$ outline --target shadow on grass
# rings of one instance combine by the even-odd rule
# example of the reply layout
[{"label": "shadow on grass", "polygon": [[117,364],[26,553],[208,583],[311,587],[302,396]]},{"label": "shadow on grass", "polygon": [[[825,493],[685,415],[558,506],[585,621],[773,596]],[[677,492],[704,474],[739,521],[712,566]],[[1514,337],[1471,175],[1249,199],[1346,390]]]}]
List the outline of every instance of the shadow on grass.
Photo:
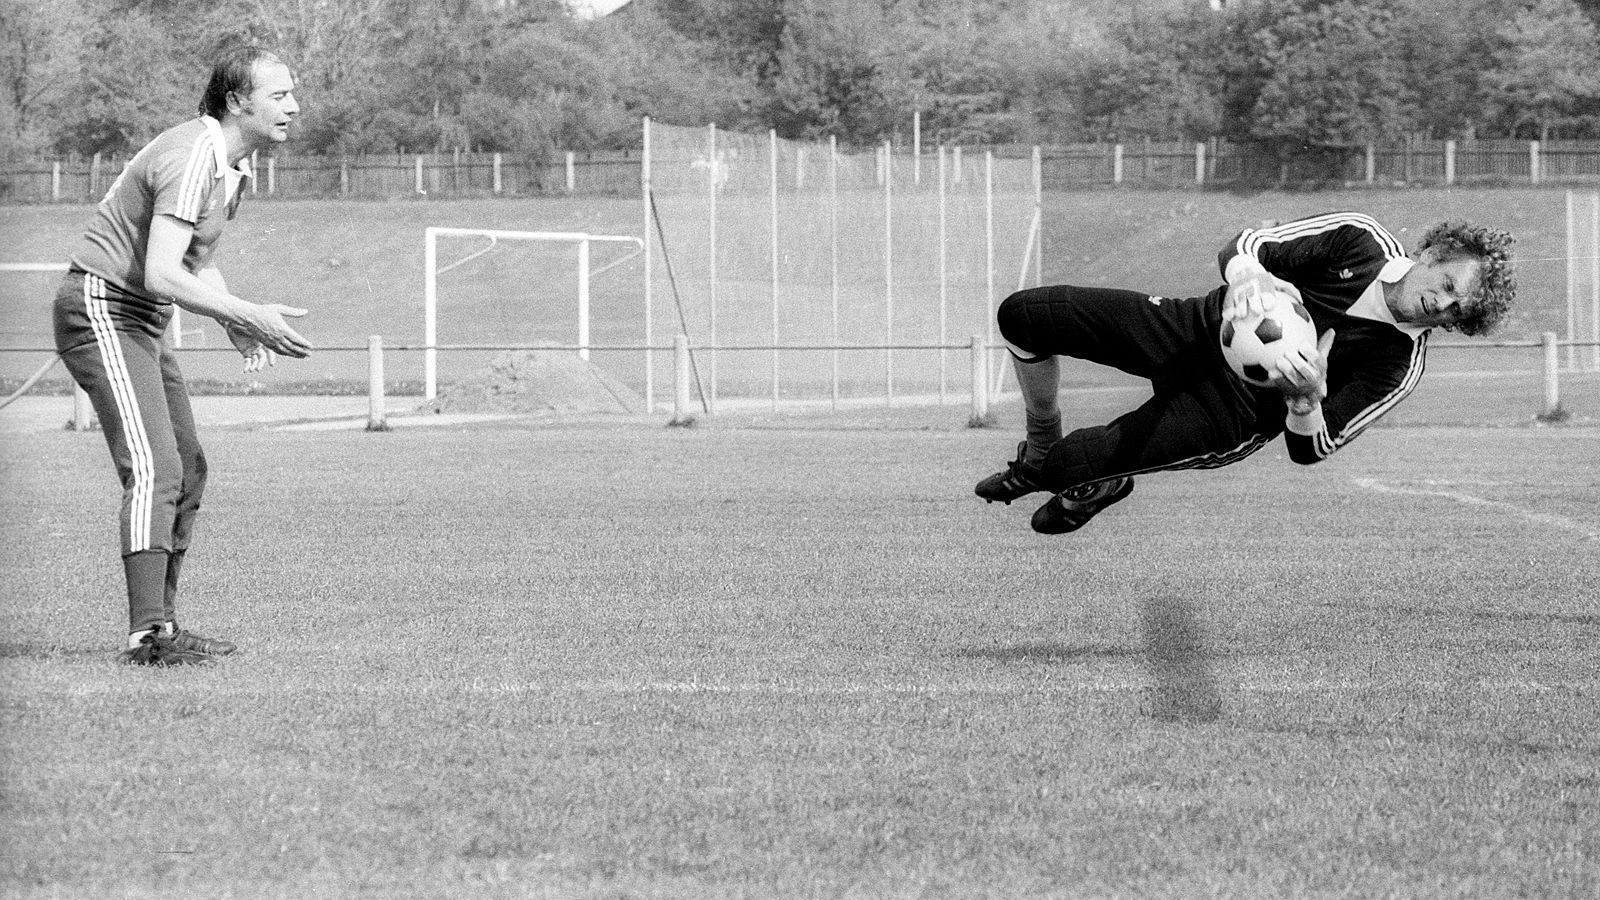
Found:
[{"label": "shadow on grass", "polygon": [[956,655],[964,658],[989,660],[1006,663],[1028,662],[1069,663],[1099,659],[1138,657],[1142,654],[1136,649],[1114,646],[1075,646],[1058,643],[1031,643],[1011,646],[975,648],[966,648],[956,651]]},{"label": "shadow on grass", "polygon": [[1474,619],[1493,622],[1520,622],[1534,624],[1555,625],[1600,626],[1600,615],[1584,614],[1533,613],[1511,612],[1470,611],[1465,614]]},{"label": "shadow on grass", "polygon": [[0,660],[24,660],[45,661],[55,659],[85,659],[101,657],[109,658],[112,654],[104,647],[69,646],[44,642],[0,642]]},{"label": "shadow on grass", "polygon": [[1182,597],[1161,596],[1144,599],[1140,604],[1142,647],[1106,645],[1071,645],[1053,642],[994,647],[966,648],[955,651],[958,657],[1008,663],[1035,663],[1066,664],[1119,659],[1144,660],[1151,684],[1144,690],[1140,712],[1158,721],[1181,723],[1205,723],[1217,721],[1222,716],[1222,701],[1210,665],[1211,654],[1195,616],[1192,602]]},{"label": "shadow on grass", "polygon": [[1140,615],[1144,652],[1152,682],[1141,710],[1157,721],[1187,723],[1206,723],[1221,718],[1222,702],[1211,668],[1204,635],[1194,615],[1192,602],[1182,597],[1158,597],[1141,600]]},{"label": "shadow on grass", "polygon": [[[1582,744],[1534,740],[1504,733],[1478,733],[1427,729],[1402,723],[1343,724],[1332,723],[1286,723],[1282,724],[1254,724],[1251,729],[1258,732],[1331,742],[1386,741],[1390,747],[1397,742],[1410,742],[1456,748],[1467,748],[1476,752],[1507,755],[1521,758],[1553,753],[1581,751]],[[1570,785],[1578,787],[1594,787],[1600,780],[1586,776],[1568,779]]]},{"label": "shadow on grass", "polygon": [[1585,627],[1600,626],[1600,615],[1580,613],[1576,614],[1529,611],[1507,611],[1463,609],[1429,605],[1376,604],[1345,600],[1316,602],[1317,607],[1347,612],[1356,610],[1391,621],[1403,615],[1449,620],[1467,619],[1496,623],[1515,623],[1535,625],[1563,625]]}]

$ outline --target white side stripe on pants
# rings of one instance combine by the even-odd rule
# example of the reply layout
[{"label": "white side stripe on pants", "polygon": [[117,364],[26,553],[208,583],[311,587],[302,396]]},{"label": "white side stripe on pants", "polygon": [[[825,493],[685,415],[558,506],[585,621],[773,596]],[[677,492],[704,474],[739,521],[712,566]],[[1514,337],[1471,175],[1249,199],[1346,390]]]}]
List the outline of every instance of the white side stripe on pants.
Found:
[{"label": "white side stripe on pants", "polygon": [[132,496],[128,511],[129,553],[150,549],[155,479],[154,462],[141,412],[117,333],[112,323],[105,297],[105,284],[102,278],[86,274],[84,278],[84,302],[112,393],[118,408],[132,468]]}]

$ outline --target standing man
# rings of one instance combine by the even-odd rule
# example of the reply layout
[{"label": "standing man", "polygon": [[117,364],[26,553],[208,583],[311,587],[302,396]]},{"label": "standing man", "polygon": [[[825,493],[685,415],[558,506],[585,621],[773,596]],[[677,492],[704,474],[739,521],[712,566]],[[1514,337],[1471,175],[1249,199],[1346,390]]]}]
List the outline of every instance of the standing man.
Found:
[{"label": "standing man", "polygon": [[[1423,372],[1428,336],[1434,326],[1474,336],[1492,329],[1507,312],[1516,292],[1508,232],[1460,222],[1444,222],[1427,231],[1411,257],[1391,234],[1367,215],[1340,212],[1240,232],[1217,257],[1226,284],[1201,297],[1176,299],[1127,290],[1057,286],[1020,291],[998,309],[998,325],[1012,352],[1024,403],[1026,437],[1007,469],[981,480],[974,491],[986,500],[1007,503],[1038,490],[1056,494],[1032,516],[1033,530],[1051,535],[1073,531],[1132,492],[1135,475],[1159,470],[1220,467],[1242,460],[1283,432],[1290,459],[1302,464],[1318,463],[1345,445],[1411,393]],[[1252,387],[1235,376],[1220,354],[1219,333],[1223,321],[1247,317],[1280,300],[1280,291],[1302,299],[1321,336],[1317,348],[1280,361],[1271,388]],[[1151,381],[1153,396],[1138,408],[1103,426],[1078,429],[1063,437],[1058,399],[1060,355],[1112,366]]]},{"label": "standing man", "polygon": [[175,606],[179,577],[206,480],[206,461],[198,441],[186,383],[163,336],[176,308],[216,319],[244,358],[247,373],[275,363],[275,354],[304,359],[312,346],[285,321],[307,311],[283,305],[250,303],[231,294],[212,260],[224,224],[233,218],[251,176],[250,154],[284,142],[298,110],[291,71],[276,55],[254,47],[239,47],[226,52],[215,62],[197,117],[163,132],[133,157],[98,206],[95,216],[71,255],[71,266],[57,293],[52,311],[56,346],[71,375],[91,398],[123,487],[119,523],[129,611],[129,636],[124,661],[142,665],[203,664],[237,649],[231,642],[203,637],[178,626]]}]

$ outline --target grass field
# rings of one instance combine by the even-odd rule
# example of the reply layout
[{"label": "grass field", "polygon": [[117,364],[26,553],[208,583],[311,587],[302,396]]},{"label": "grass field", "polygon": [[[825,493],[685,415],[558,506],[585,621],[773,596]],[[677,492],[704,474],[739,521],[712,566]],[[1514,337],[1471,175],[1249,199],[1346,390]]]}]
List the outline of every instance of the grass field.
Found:
[{"label": "grass field", "polygon": [[[44,429],[8,431],[0,464],[1,603],[14,628],[0,642],[0,893],[8,897],[195,896],[282,897],[1590,897],[1600,893],[1600,569],[1600,429],[1384,424],[1320,467],[1293,467],[1276,445],[1225,471],[1144,476],[1132,498],[1072,537],[1041,538],[1026,529],[1032,505],[984,506],[969,489],[1011,452],[1017,410],[1001,408],[1003,430],[965,428],[960,409],[880,410],[823,416],[729,415],[687,430],[637,418],[552,419],[367,432],[236,427],[207,432],[213,479],[187,586],[187,624],[240,640],[245,654],[208,671],[129,671],[112,661],[125,622],[111,520],[116,494],[100,436]],[[1128,401],[1118,391],[1068,391],[1071,418],[1098,422]],[[1460,383],[1490,420],[1522,418],[1477,384]],[[1450,419],[1454,406],[1421,395],[1410,423]]]},{"label": "grass field", "polygon": [[[1229,470],[1143,476],[1133,497],[1072,537],[1044,538],[1027,530],[1032,504],[984,506],[970,486],[1010,456],[1021,420],[1013,400],[997,407],[998,429],[967,429],[965,405],[727,411],[688,428],[662,428],[666,415],[403,420],[389,433],[253,421],[313,416],[293,398],[204,399],[211,482],[186,585],[186,625],[241,641],[245,653],[207,671],[139,671],[114,662],[126,619],[114,529],[115,485],[100,435],[65,432],[66,398],[34,398],[0,411],[0,608],[15,626],[0,644],[0,896],[735,898],[1306,897],[1594,897],[1600,885],[1600,373],[1563,374],[1564,425],[1539,424],[1539,358],[1532,350],[1436,348],[1417,394],[1349,448],[1312,469],[1289,464],[1278,443]],[[1257,195],[1101,192],[1047,198],[1045,280],[1179,290],[1214,282],[1212,253],[1240,225],[1335,208],[1365,209],[1413,239],[1435,219],[1463,216],[1511,226],[1528,261],[1509,339],[1564,328],[1561,191],[1502,189]],[[225,245],[224,269],[240,293],[312,306],[306,330],[322,346],[418,338],[423,225],[638,232],[637,200],[588,199],[467,203],[255,203]],[[56,259],[87,208],[0,207],[0,261]],[[1137,402],[1138,387],[1113,372],[1068,366],[1068,426],[1099,422]],[[45,302],[23,279],[0,282],[0,348],[47,343]],[[267,383],[360,381],[359,355],[328,353],[280,367]],[[0,377],[38,366],[27,354],[0,353]],[[488,317],[458,339],[493,340],[505,319]],[[190,375],[237,368],[191,353]]]}]

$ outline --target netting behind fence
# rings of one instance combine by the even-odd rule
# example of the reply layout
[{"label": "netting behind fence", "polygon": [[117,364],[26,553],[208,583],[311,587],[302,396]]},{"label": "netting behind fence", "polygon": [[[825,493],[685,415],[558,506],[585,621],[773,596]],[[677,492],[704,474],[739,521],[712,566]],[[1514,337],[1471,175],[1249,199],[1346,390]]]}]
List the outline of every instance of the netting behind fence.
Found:
[{"label": "netting behind fence", "polygon": [[1600,371],[1600,325],[1600,193],[1567,191],[1565,199],[1567,230],[1567,324],[1565,337],[1571,342],[1589,342],[1589,347],[1568,347],[1565,362],[1568,368],[1589,371]]},{"label": "netting behind fence", "polygon": [[[685,333],[696,351],[696,370],[709,403],[732,398],[793,399],[929,394],[966,389],[965,354],[933,347],[967,343],[973,334],[992,339],[993,306],[1024,279],[1031,283],[1038,197],[1035,161],[939,150],[919,157],[887,148],[850,153],[826,143],[804,143],[706,128],[689,129],[649,124],[649,194],[653,201],[652,343],[669,343],[674,334]],[[670,379],[669,360],[657,359],[652,372],[657,385]]]}]

